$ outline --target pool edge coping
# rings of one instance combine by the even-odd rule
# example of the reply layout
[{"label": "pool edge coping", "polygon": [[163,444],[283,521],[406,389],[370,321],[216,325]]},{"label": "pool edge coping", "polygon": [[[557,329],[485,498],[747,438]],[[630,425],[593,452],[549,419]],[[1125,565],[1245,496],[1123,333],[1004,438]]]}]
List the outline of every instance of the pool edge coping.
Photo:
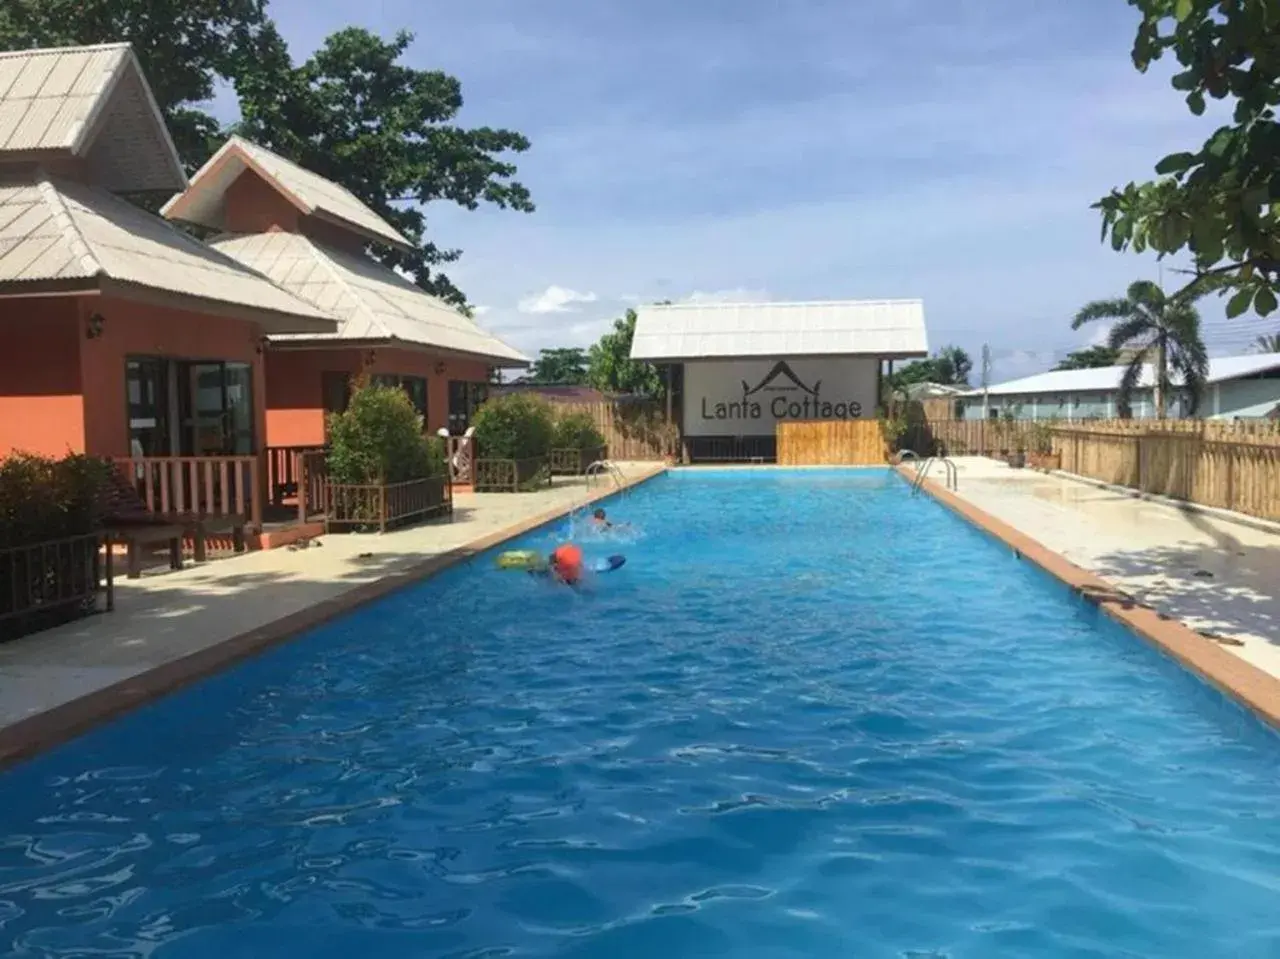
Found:
[{"label": "pool edge coping", "polygon": [[[1224,649],[1181,622],[1155,610],[1097,574],[1075,564],[1018,529],[927,478],[921,486],[934,500],[1013,550],[1016,556],[1030,561],[1116,621],[1276,729],[1280,729],[1280,679]],[[895,470],[907,482],[915,482],[914,468],[900,465]]]},{"label": "pool edge coping", "polygon": [[540,512],[465,544],[402,567],[368,583],[361,584],[315,604],[180,657],[143,670],[134,675],[0,727],[0,773],[85,734],[97,727],[217,674],[366,605],[427,580],[494,547],[572,514],[585,506],[614,496],[666,474],[668,468],[661,463],[619,484],[587,493],[581,501]]}]

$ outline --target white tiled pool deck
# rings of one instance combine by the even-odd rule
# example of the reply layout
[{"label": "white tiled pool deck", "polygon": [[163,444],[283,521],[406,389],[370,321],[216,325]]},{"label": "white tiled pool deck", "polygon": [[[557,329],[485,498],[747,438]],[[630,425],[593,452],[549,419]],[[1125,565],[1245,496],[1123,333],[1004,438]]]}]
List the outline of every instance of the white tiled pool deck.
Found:
[{"label": "white tiled pool deck", "polygon": [[[988,458],[956,457],[959,476],[958,496],[1159,611],[1197,631],[1241,643],[1222,642],[1224,648],[1274,676],[1280,676],[1280,525],[1244,518],[1248,525],[1225,518],[1226,514],[1188,509],[1164,502],[1145,501],[1123,491],[1056,474],[1011,469]],[[944,479],[940,470],[929,475],[940,483]]]},{"label": "white tiled pool deck", "polygon": [[[570,510],[585,500],[589,492],[583,480],[559,480],[548,490],[516,494],[458,494],[453,522],[433,522],[382,535],[346,534],[320,537],[321,545],[299,550],[278,549],[250,553],[130,581],[118,577],[115,611],[0,645],[0,728],[40,713],[342,595],[396,571],[479,541],[548,512]],[[654,463],[618,464],[628,480],[639,479],[661,469]]]}]

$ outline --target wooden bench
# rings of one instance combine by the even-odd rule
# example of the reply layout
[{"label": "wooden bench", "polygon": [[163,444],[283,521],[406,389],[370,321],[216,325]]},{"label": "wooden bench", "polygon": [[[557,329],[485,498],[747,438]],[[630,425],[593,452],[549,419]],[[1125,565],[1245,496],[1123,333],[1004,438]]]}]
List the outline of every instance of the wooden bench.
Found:
[{"label": "wooden bench", "polygon": [[212,516],[194,512],[161,513],[148,510],[138,491],[123,472],[113,465],[110,470],[111,479],[104,493],[102,511],[108,551],[116,541],[127,546],[127,578],[138,578],[141,573],[141,556],[143,547],[167,543],[170,569],[180,570],[183,565],[182,544],[188,534],[193,540],[195,561],[200,562],[207,560],[207,539],[210,534],[228,533],[232,536],[234,552],[240,553],[245,549],[244,530],[246,519],[241,516]]}]

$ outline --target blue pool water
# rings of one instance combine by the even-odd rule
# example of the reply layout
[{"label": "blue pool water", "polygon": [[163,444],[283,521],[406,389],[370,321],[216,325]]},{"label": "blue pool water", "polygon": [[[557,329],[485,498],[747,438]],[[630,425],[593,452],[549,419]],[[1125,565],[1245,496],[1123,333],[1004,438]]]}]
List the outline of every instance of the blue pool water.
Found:
[{"label": "blue pool water", "polygon": [[[578,594],[477,559],[0,776],[0,952],[7,956],[233,959],[240,957],[661,957],[936,959],[1110,957],[1274,959],[1280,950],[1280,743],[1271,732],[993,542],[886,472],[687,473],[660,478],[609,508],[638,527],[630,542],[588,541],[589,557],[625,551],[629,564]],[[548,528],[513,545],[549,549],[557,534]]]}]

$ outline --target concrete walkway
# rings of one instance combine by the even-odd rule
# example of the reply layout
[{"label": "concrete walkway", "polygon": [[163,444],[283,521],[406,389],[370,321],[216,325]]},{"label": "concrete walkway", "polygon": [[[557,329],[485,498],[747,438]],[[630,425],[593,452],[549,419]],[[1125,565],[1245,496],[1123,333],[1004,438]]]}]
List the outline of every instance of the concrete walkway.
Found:
[{"label": "concrete walkway", "polygon": [[[1280,677],[1280,525],[1248,519],[1248,525],[1225,518],[1231,514],[1195,510],[1139,499],[1129,494],[1065,476],[1012,469],[987,458],[957,457],[960,497],[1083,568],[1097,574],[1144,603],[1198,631],[1215,636],[1224,648],[1271,674]],[[930,476],[942,482],[941,471]]]},{"label": "concrete walkway", "polygon": [[[431,522],[388,534],[337,534],[320,538],[321,545],[299,550],[277,549],[246,554],[132,580],[117,579],[115,612],[85,619],[0,646],[0,728],[45,711],[327,601],[401,569],[482,540],[553,511],[566,512],[585,501],[590,492],[584,480],[560,479],[548,490],[517,494],[458,494],[453,521]],[[637,481],[662,470],[659,465],[647,463],[619,464],[628,481]]]}]

